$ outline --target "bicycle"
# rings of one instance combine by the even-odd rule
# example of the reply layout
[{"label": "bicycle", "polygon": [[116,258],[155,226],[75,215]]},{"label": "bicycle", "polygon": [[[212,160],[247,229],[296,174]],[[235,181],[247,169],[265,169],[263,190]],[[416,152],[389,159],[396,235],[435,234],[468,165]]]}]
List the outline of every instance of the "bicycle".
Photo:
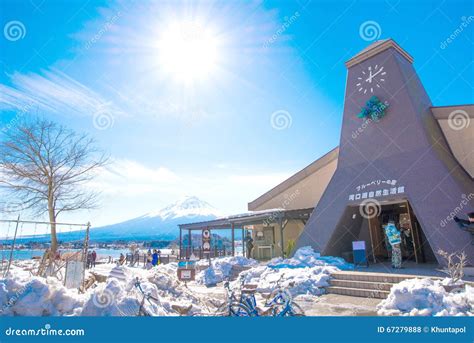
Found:
[{"label": "bicycle", "polygon": [[[267,310],[263,311],[256,306],[256,300],[255,296],[256,286],[251,286],[250,288],[244,289],[242,301],[249,307],[252,316],[267,316],[269,315],[277,317],[290,316],[304,316],[304,312],[299,305],[293,302],[292,297],[288,290],[283,290],[280,283],[284,276],[283,273],[277,281],[276,287],[266,298],[264,306],[268,308]],[[289,288],[294,286],[294,281],[289,284]]]},{"label": "bicycle", "polygon": [[145,293],[142,288],[138,277],[137,277],[134,284],[135,288],[137,288],[143,296],[139,306],[137,316],[152,316],[152,314],[145,309],[145,300],[147,300],[152,306],[152,302],[149,300],[151,299],[159,303],[160,305],[160,300],[152,296],[151,293]]},{"label": "bicycle", "polygon": [[[290,292],[288,290],[284,290],[281,286],[280,283],[283,278],[284,274],[282,274],[277,282],[275,290],[271,292],[266,301],[265,306],[270,307],[272,316],[305,316],[303,309],[299,305],[294,302]],[[294,282],[292,282],[288,285],[290,288],[294,286]]]},{"label": "bicycle", "polygon": [[[292,301],[291,294],[281,288],[280,283],[284,275],[283,273],[277,282],[277,288],[267,297],[264,306],[269,308],[264,311],[258,307],[255,295],[257,287],[257,285],[246,285],[244,280],[242,277],[240,284],[240,299],[237,298],[234,291],[230,289],[230,285],[228,281],[225,282],[224,287],[226,288],[227,298],[227,303],[224,303],[219,309],[228,316],[249,316],[253,317],[270,315],[273,316],[304,316],[304,312],[301,307]],[[291,288],[295,283],[290,283]]]},{"label": "bicycle", "polygon": [[[159,299],[152,296],[151,293],[145,293],[142,288],[138,276],[134,284],[134,285],[140,292],[143,296],[140,302],[139,308],[137,316],[152,316],[145,308],[145,299],[151,304],[150,298],[151,299],[157,302],[161,307],[161,303]],[[183,306],[176,304],[172,304],[171,309],[181,316],[187,316],[191,309],[192,309],[192,305],[187,306]]]},{"label": "bicycle", "polygon": [[230,316],[246,317],[250,316],[251,310],[238,299],[236,295],[234,290],[230,288],[230,284],[229,281],[225,281],[224,286],[226,293],[226,301],[220,306],[216,312],[217,315]]}]

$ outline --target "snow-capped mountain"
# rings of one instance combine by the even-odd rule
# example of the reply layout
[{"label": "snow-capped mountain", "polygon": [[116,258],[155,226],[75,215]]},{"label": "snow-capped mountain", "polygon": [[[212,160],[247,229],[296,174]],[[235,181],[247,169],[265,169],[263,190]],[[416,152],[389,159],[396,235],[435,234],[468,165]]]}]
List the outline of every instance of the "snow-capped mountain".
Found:
[{"label": "snow-capped mountain", "polygon": [[194,196],[188,196],[160,210],[155,212],[151,212],[143,216],[151,218],[156,217],[160,217],[164,220],[174,219],[183,217],[204,216],[213,216],[218,217],[222,215],[213,207],[208,203]]},{"label": "snow-capped mountain", "polygon": [[208,203],[194,196],[188,196],[173,203],[157,211],[153,211],[133,219],[119,223],[98,228],[91,228],[91,240],[116,240],[120,239],[127,240],[172,240],[178,237],[179,233],[178,224],[211,220],[221,216],[220,212]]}]

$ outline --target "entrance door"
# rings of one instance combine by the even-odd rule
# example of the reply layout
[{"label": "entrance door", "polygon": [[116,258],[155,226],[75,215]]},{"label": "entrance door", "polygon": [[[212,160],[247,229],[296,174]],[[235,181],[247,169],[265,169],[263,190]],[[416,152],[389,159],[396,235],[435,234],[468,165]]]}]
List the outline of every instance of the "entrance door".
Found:
[{"label": "entrance door", "polygon": [[390,248],[385,236],[384,227],[389,220],[393,220],[400,231],[402,241],[401,245],[402,251],[402,258],[404,261],[409,260],[413,260],[417,263],[425,262],[421,243],[420,228],[419,224],[407,200],[404,200],[399,202],[382,205],[380,211],[379,215],[368,219],[369,229],[372,251],[372,255],[374,262],[386,260],[390,257]]},{"label": "entrance door", "polygon": [[373,217],[369,217],[368,221],[369,227],[369,233],[371,241],[372,255],[375,264],[378,260],[383,260],[388,258],[388,252],[386,248],[385,243],[384,235],[380,228],[381,228],[381,224],[378,215]]},{"label": "entrance door", "polygon": [[421,241],[420,232],[421,229],[418,222],[408,201],[406,201],[406,205],[408,210],[407,212],[410,219],[412,230],[413,237],[412,238],[413,246],[416,262],[416,263],[425,262],[425,257],[423,253]]}]

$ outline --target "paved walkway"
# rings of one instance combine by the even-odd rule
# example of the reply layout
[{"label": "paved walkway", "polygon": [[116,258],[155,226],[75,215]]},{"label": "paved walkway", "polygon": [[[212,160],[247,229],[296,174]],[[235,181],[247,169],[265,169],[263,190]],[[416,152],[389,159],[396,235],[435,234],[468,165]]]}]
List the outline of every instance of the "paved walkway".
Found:
[{"label": "paved walkway", "polygon": [[[396,269],[392,268],[390,262],[382,262],[374,264],[369,264],[369,268],[361,267],[357,267],[354,271],[365,272],[385,273],[392,274],[402,274],[415,275],[437,277],[445,278],[447,275],[438,270],[442,268],[438,264],[433,264],[421,263],[417,264],[411,261],[407,261],[402,263],[402,269]],[[465,276],[463,279],[466,281],[474,281],[474,276]]]},{"label": "paved walkway", "polygon": [[356,297],[334,294],[327,294],[320,296],[309,296],[303,295],[295,298],[295,302],[302,307],[305,312],[306,316],[376,316],[377,314],[376,306],[382,299]]}]

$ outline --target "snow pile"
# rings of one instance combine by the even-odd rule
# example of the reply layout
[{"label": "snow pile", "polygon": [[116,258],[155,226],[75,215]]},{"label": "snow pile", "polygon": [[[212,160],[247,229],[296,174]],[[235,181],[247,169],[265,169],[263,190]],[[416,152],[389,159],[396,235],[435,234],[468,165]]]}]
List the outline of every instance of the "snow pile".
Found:
[{"label": "snow pile", "polygon": [[[152,316],[176,316],[180,314],[190,315],[203,312],[203,302],[195,296],[180,283],[177,278],[177,263],[171,263],[166,265],[161,265],[151,270],[126,268],[127,282],[123,282],[115,278],[109,278],[106,284],[100,284],[94,291],[92,295],[85,305],[81,315],[94,316],[136,316],[139,311],[141,302],[146,294],[150,296],[150,300],[145,300],[143,306],[145,311]],[[135,285],[136,278],[139,279],[142,292]]]},{"label": "snow pile", "polygon": [[153,276],[149,279],[151,283],[156,289],[156,297],[160,298],[161,306],[171,315],[175,315],[182,310],[185,314],[190,315],[203,312],[207,310],[205,302],[208,299],[202,299],[194,294],[177,279],[177,263],[171,263],[166,265],[160,265],[155,271]]},{"label": "snow pile", "polygon": [[324,287],[328,286],[331,273],[338,271],[337,267],[325,266],[321,266],[295,269],[293,268],[282,268],[276,269],[265,266],[261,266],[242,272],[240,275],[245,284],[252,284],[257,285],[257,291],[264,293],[270,292],[276,288],[278,281],[281,287],[290,291],[293,296],[304,294],[317,295],[324,293]]},{"label": "snow pile", "polygon": [[320,256],[320,254],[315,252],[310,246],[306,246],[301,248],[296,251],[293,257],[288,259],[278,258],[272,259],[268,264],[269,267],[278,269],[281,268],[302,268],[320,266],[334,266],[342,270],[353,270],[354,268],[353,264],[347,263],[343,258],[330,256]]},{"label": "snow pile", "polygon": [[[6,279],[0,279],[0,315],[41,316],[136,316],[139,312],[141,303],[145,294],[153,297],[144,301],[144,310],[154,316],[176,316],[180,314],[189,315],[209,311],[204,300],[194,295],[186,288],[178,282],[176,275],[177,264],[171,264],[159,266],[150,271],[123,267],[123,271],[126,276],[126,280],[109,277],[106,282],[98,283],[84,294],[79,294],[78,289],[68,289],[59,281],[55,278],[44,278],[33,276],[29,273],[19,268],[13,268]],[[134,285],[137,277],[140,281],[142,292]]]},{"label": "snow pile", "polygon": [[97,287],[93,289],[80,314],[84,316],[133,316],[138,314],[139,304],[135,295],[128,295],[127,288],[133,287],[133,285],[128,285],[115,278],[109,278],[106,283],[99,283]]},{"label": "snow pile", "polygon": [[[235,256],[231,257],[225,257],[213,259],[210,266],[196,275],[196,281],[201,284],[210,285],[214,285],[227,279],[231,274],[234,267],[253,267],[258,265],[258,262],[256,260],[250,259],[240,256]],[[198,267],[207,264],[209,261],[203,260],[197,263]]]},{"label": "snow pile", "polygon": [[243,278],[245,284],[253,284],[257,285],[257,291],[265,293],[273,290],[277,287],[278,279],[281,287],[289,290],[293,296],[305,294],[310,295],[319,295],[324,293],[324,287],[329,286],[329,281],[331,274],[342,269],[352,269],[352,265],[347,263],[344,259],[330,256],[322,257],[318,254],[310,247],[302,247],[296,251],[294,257],[286,259],[280,258],[276,258],[272,260],[265,266],[260,266],[241,273],[239,277]]},{"label": "snow pile", "polygon": [[64,287],[61,282],[54,278],[48,278],[46,279],[19,272],[14,274],[10,274],[7,279],[0,279],[0,300],[1,304],[0,311],[0,315],[39,316],[53,316],[76,315],[80,312],[85,296],[80,294],[75,290],[71,290]]},{"label": "snow pile", "polygon": [[474,315],[474,288],[468,285],[456,292],[448,292],[444,289],[443,284],[449,284],[448,280],[434,280],[427,278],[421,279],[413,279],[405,280],[393,286],[388,297],[380,303],[377,307],[379,315],[441,316]]},{"label": "snow pile", "polygon": [[127,267],[119,265],[117,265],[113,268],[112,268],[109,274],[108,278],[115,278],[120,281],[125,282],[129,279],[126,274],[130,274],[127,271]]}]

